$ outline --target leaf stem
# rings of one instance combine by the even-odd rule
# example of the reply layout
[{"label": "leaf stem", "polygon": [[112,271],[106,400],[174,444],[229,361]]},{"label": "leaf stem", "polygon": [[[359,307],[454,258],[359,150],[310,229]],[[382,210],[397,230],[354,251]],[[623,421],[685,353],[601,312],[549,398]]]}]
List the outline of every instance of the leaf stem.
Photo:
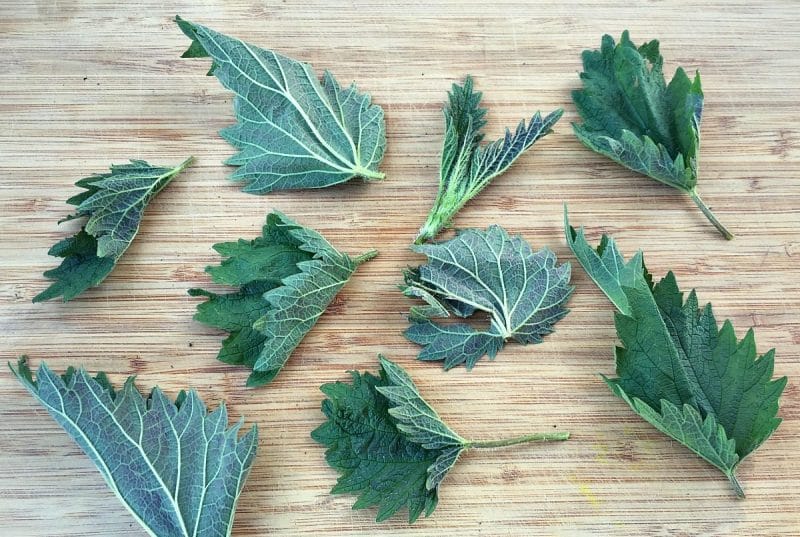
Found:
[{"label": "leaf stem", "polygon": [[354,258],[353,257],[353,262],[357,265],[363,264],[365,262],[377,256],[379,251],[375,249],[372,249],[368,251]]},{"label": "leaf stem", "polygon": [[730,474],[726,474],[737,496],[738,497],[743,499],[745,496],[744,492],[735,474],[732,471]]},{"label": "leaf stem", "polygon": [[568,432],[554,432],[552,433],[538,433],[503,439],[486,441],[470,441],[465,444],[465,448],[494,448],[510,446],[523,443],[537,442],[564,441],[568,439],[570,435]]},{"label": "leaf stem", "polygon": [[385,179],[385,174],[380,172],[371,170],[360,166],[357,166],[352,170],[356,176],[362,177],[367,180],[381,180]]},{"label": "leaf stem", "polygon": [[178,174],[186,168],[194,161],[194,157],[190,156],[180,164],[174,169],[174,174]]},{"label": "leaf stem", "polygon": [[727,240],[732,240],[734,236],[716,217],[709,208],[703,201],[695,189],[693,189],[688,192],[690,196],[703,213],[708,219],[724,237]]}]

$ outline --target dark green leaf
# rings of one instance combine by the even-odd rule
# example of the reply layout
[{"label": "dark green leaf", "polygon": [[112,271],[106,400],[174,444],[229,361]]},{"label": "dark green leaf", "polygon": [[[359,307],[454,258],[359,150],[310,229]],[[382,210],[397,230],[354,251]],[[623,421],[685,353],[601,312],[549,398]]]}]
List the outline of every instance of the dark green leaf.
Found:
[{"label": "dark green leaf", "polygon": [[717,220],[700,198],[696,190],[703,96],[699,72],[691,81],[682,68],[678,68],[671,82],[667,85],[662,71],[663,59],[659,52],[659,43],[656,39],[636,48],[625,30],[618,45],[610,35],[603,36],[600,50],[587,50],[583,52],[582,89],[573,91],[572,98],[584,123],[573,125],[576,136],[589,148],[612,159],[622,165],[687,193],[722,234],[729,239],[733,237]]},{"label": "dark green leaf", "polygon": [[342,475],[331,493],[350,493],[360,495],[353,508],[358,509],[378,506],[377,521],[385,520],[406,506],[409,512],[409,522],[413,522],[424,512],[428,517],[437,506],[439,485],[465,449],[502,447],[521,443],[566,440],[569,433],[544,433],[493,441],[477,442],[464,439],[445,424],[436,412],[423,398],[409,375],[398,365],[380,356],[381,371],[379,378],[367,373],[352,372],[352,384],[338,382],[324,385],[320,388],[327,397],[321,408],[328,420],[312,432],[312,438],[327,447],[326,461]]},{"label": "dark green leaf", "polygon": [[[616,394],[625,400],[637,414],[717,467],[729,478],[738,494],[743,494],[735,476],[737,465],[770,436],[782,421],[777,416],[779,398],[786,384],[786,376],[773,381],[774,351],[757,356],[753,331],[749,330],[742,340],[737,340],[732,324],[726,320],[719,329],[710,304],[700,309],[694,290],[685,300],[672,272],[653,286],[644,270],[637,270],[629,279],[617,280],[609,276],[605,265],[580,252],[592,251],[582,234],[573,234],[567,223],[567,235],[572,238],[570,245],[584,268],[607,295],[614,296],[621,289],[626,299],[615,318],[617,333],[622,345],[616,349],[617,378],[606,380]],[[643,259],[639,256],[634,259],[643,268]],[[605,243],[613,245],[611,238],[605,238]]]},{"label": "dark green leaf", "polygon": [[338,251],[316,232],[303,227],[277,211],[269,215],[261,236],[253,240],[217,244],[213,247],[226,258],[219,266],[205,269],[216,283],[241,286],[235,293],[219,294],[200,289],[189,289],[189,295],[208,297],[207,301],[198,305],[196,320],[226,331],[230,334],[223,342],[218,358],[223,362],[247,366],[253,370],[247,386],[263,385],[274,379],[299,343],[316,322],[339,291],[349,280],[357,266],[375,255],[374,250],[354,259]]}]

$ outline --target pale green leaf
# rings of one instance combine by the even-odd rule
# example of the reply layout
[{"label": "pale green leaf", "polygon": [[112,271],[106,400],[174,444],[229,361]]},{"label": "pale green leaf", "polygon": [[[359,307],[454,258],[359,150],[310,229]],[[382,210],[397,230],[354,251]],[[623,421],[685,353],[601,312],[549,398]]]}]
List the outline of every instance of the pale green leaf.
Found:
[{"label": "pale green leaf", "polygon": [[228,429],[228,416],[223,404],[210,414],[195,391],[183,392],[173,403],[157,387],[145,398],[138,392],[131,376],[120,391],[116,392],[102,372],[94,379],[84,370],[70,368],[62,377],[55,374],[42,363],[35,378],[23,357],[12,371],[27,389],[71,436],[97,467],[107,484],[149,534],[155,537],[230,537],[236,505],[258,448],[256,426],[239,438],[242,420]]},{"label": "pale green leaf", "polygon": [[50,249],[49,255],[64,258],[60,266],[43,274],[54,281],[50,286],[34,298],[34,303],[62,296],[65,303],[85,290],[101,283],[113,269],[119,259],[130,245],[139,229],[145,208],[154,197],[179,173],[191,163],[191,157],[175,167],[165,167],[153,166],[142,160],[131,160],[130,164],[112,165],[110,173],[94,175],[80,180],[75,185],[86,190],[70,198],[66,202],[77,207],[76,214],[66,217],[64,221],[87,218],[81,230],[72,237],[61,241]]},{"label": "pale green leaf", "polygon": [[354,177],[376,180],[385,177],[378,170],[386,145],[383,109],[371,103],[369,94],[359,93],[354,84],[343,89],[326,70],[321,84],[311,66],[272,51],[260,48],[177,17],[175,21],[192,42],[184,57],[210,56],[213,61],[209,74],[216,76],[224,86],[235,94],[234,107],[237,123],[222,130],[220,135],[240,151],[225,163],[239,167],[231,178],[248,183],[243,191],[260,194],[283,189],[320,188],[344,182]]},{"label": "pale green leaf", "polygon": [[[569,264],[557,266],[555,255],[547,248],[535,252],[520,236],[512,237],[500,226],[491,226],[486,230],[465,230],[449,241],[413,246],[414,251],[427,255],[428,263],[420,267],[413,277],[406,277],[407,286],[418,290],[405,290],[406,295],[420,294],[430,304],[439,304],[436,308],[415,309],[410,317],[412,324],[405,333],[406,337],[424,347],[419,356],[420,360],[442,360],[446,369],[463,363],[470,370],[483,355],[493,358],[509,338],[521,344],[540,343],[544,336],[552,332],[554,324],[569,312],[564,306],[571,292]],[[480,310],[490,316],[489,326],[482,331],[469,324],[439,324],[423,315],[439,315],[442,309],[463,317]]]},{"label": "pale green leaf", "polygon": [[473,91],[473,81],[468,75],[462,85],[453,84],[452,89],[448,94],[449,102],[444,109],[445,131],[440,166],[439,189],[432,208],[416,239],[417,245],[432,239],[451,222],[456,213],[495,178],[503,173],[528,149],[540,138],[550,133],[552,128],[562,115],[564,110],[559,109],[543,118],[538,112],[526,123],[522,119],[514,132],[506,128],[504,137],[485,145],[479,145],[484,136],[482,129],[486,123],[484,119],[487,110],[480,107],[482,93]]}]

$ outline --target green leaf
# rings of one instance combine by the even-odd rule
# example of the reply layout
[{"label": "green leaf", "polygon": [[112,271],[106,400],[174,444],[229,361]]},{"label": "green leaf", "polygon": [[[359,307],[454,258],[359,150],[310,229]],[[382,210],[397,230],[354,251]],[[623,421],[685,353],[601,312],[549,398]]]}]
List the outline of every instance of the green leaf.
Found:
[{"label": "green leaf", "polygon": [[224,86],[235,94],[234,107],[237,123],[222,130],[219,134],[240,152],[225,162],[238,168],[231,178],[248,183],[243,191],[262,195],[275,190],[326,187],[344,182],[354,177],[376,180],[385,178],[378,170],[386,145],[383,109],[371,103],[370,95],[358,92],[355,84],[343,89],[329,72],[325,71],[321,84],[311,66],[269,50],[263,49],[176,17],[180,29],[193,41],[183,57],[212,57],[211,72]]},{"label": "green leaf", "polygon": [[527,124],[522,119],[514,132],[506,128],[504,137],[482,146],[484,119],[487,110],[479,106],[482,94],[474,91],[471,77],[467,76],[462,87],[454,83],[448,95],[449,103],[444,109],[445,131],[441,158],[439,188],[435,202],[416,239],[417,245],[434,238],[443,229],[448,226],[457,212],[495,178],[503,173],[528,149],[540,138],[550,133],[552,128],[562,115],[564,110],[559,109],[542,118],[538,111]]},{"label": "green leaf", "polygon": [[648,283],[652,280],[643,263],[643,255],[641,251],[637,251],[627,263],[619,251],[613,238],[603,233],[597,248],[592,248],[588,243],[582,226],[577,230],[569,225],[567,209],[565,204],[564,211],[564,222],[566,239],[569,246],[589,276],[621,313],[629,314],[630,308],[623,287],[633,287],[643,276]]},{"label": "green leaf", "polygon": [[[428,256],[428,263],[406,275],[405,296],[420,296],[428,303],[428,307],[412,309],[410,317],[411,325],[404,333],[409,340],[424,346],[419,356],[420,360],[443,360],[446,370],[463,363],[470,370],[484,354],[492,360],[508,339],[524,344],[541,342],[543,337],[553,331],[554,324],[569,312],[564,306],[573,288],[569,284],[570,264],[557,266],[555,256],[547,247],[534,253],[528,243],[518,236],[510,237],[503,228],[494,225],[485,230],[465,230],[449,241],[413,246],[413,250]],[[489,328],[477,331],[472,325],[462,323],[445,325],[434,322],[431,317],[443,317],[442,312],[464,317],[471,315],[477,310],[490,316]]]},{"label": "green leaf", "polygon": [[584,145],[624,166],[689,194],[708,218],[727,239],[734,238],[703,202],[696,191],[703,95],[699,72],[691,81],[682,68],[678,68],[671,82],[667,85],[662,71],[663,59],[659,52],[659,43],[656,39],[637,48],[625,30],[618,45],[610,35],[603,36],[601,50],[587,50],[583,52],[582,89],[572,91],[572,96],[582,120],[583,124],[573,124],[574,133]]},{"label": "green leaf", "polygon": [[[616,369],[618,378],[605,379],[616,395],[624,399],[634,411],[663,432],[683,444],[722,471],[730,480],[737,494],[743,495],[735,475],[739,463],[765,441],[777,428],[781,421],[777,416],[779,399],[787,381],[786,377],[773,380],[774,349],[758,357],[753,330],[749,330],[743,339],[737,340],[732,324],[726,320],[719,329],[710,304],[700,309],[694,290],[685,299],[672,272],[653,286],[644,270],[637,272],[633,280],[608,284],[603,275],[603,267],[591,259],[578,255],[579,262],[602,288],[621,289],[625,297],[625,309],[619,306],[615,321],[618,336],[622,346],[616,349]],[[583,235],[574,235],[576,252],[590,250]]]},{"label": "green leaf", "polygon": [[378,506],[377,522],[383,521],[405,507],[409,513],[409,522],[413,522],[424,512],[427,517],[433,512],[438,501],[438,489],[426,489],[427,471],[439,456],[439,450],[428,450],[404,437],[389,414],[389,402],[374,388],[389,384],[383,373],[380,378],[366,373],[352,372],[352,384],[339,382],[322,385],[321,390],[328,397],[321,406],[327,421],[312,432],[312,438],[327,447],[326,458],[328,464],[342,474],[332,492],[333,494],[350,493],[360,496],[353,509],[360,509]]},{"label": "green leaf", "polygon": [[496,448],[528,442],[560,441],[568,439],[569,433],[544,433],[499,440],[479,442],[465,440],[444,423],[435,411],[422,397],[408,374],[398,365],[380,355],[380,377],[351,371],[352,383],[337,382],[323,385],[321,389],[328,398],[322,402],[322,410],[328,420],[312,432],[312,438],[327,447],[326,458],[329,465],[341,474],[332,494],[349,493],[358,495],[354,510],[378,506],[377,521],[383,521],[404,508],[408,509],[411,524],[423,513],[428,517],[437,506],[439,486],[462,452],[471,448]]},{"label": "green leaf", "polygon": [[151,537],[230,537],[237,502],[258,448],[256,426],[240,438],[239,433],[243,420],[228,429],[228,416],[224,405],[209,413],[196,392],[181,393],[173,404],[157,387],[145,399],[135,387],[133,377],[129,377],[120,391],[116,392],[103,372],[93,378],[83,369],[69,368],[63,376],[56,375],[42,362],[35,379],[23,356],[12,371],[28,390],[69,434],[94,463],[110,488]]},{"label": "green leaf", "polygon": [[247,382],[247,386],[260,386],[273,380],[302,339],[311,329],[339,291],[349,280],[357,266],[376,255],[374,249],[354,259],[338,251],[316,232],[301,226],[276,210],[268,216],[261,236],[253,240],[217,244],[213,248],[226,257],[219,266],[206,268],[215,283],[241,287],[233,293],[219,294],[200,289],[189,289],[190,296],[206,296],[208,301],[198,304],[195,320],[228,332],[217,358],[226,363],[242,365],[254,370]]},{"label": "green leaf", "polygon": [[131,160],[130,164],[112,165],[110,173],[94,175],[80,180],[75,185],[86,190],[66,200],[70,204],[76,206],[76,214],[67,217],[63,221],[87,217],[82,229],[72,237],[61,241],[50,249],[49,255],[64,258],[60,266],[45,272],[44,276],[55,281],[49,287],[34,298],[34,303],[62,296],[65,303],[87,289],[100,284],[113,269],[117,262],[130,245],[139,229],[144,210],[149,203],[173,178],[190,164],[193,159],[189,158],[175,168],[154,166],[142,160]]}]

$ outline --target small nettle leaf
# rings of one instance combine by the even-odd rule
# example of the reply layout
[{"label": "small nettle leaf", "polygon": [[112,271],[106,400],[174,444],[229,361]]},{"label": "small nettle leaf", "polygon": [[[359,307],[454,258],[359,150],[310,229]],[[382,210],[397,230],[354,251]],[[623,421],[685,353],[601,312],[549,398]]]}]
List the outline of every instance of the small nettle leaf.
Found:
[{"label": "small nettle leaf", "polygon": [[623,287],[634,287],[641,278],[651,284],[652,279],[643,263],[643,255],[641,251],[637,251],[631,259],[626,261],[619,251],[613,238],[604,234],[596,248],[592,248],[587,242],[583,226],[577,230],[569,225],[567,209],[565,204],[564,211],[565,236],[569,246],[590,277],[606,295],[620,312],[629,315],[630,309]]},{"label": "small nettle leaf", "polygon": [[80,180],[75,185],[86,190],[66,200],[70,204],[76,206],[76,213],[67,217],[63,221],[86,218],[84,225],[74,236],[60,241],[49,250],[49,255],[64,258],[60,266],[45,272],[44,276],[55,281],[49,287],[34,298],[32,302],[40,302],[61,296],[66,303],[88,288],[98,285],[108,276],[137,234],[145,209],[151,200],[179,173],[192,162],[190,158],[174,168],[155,166],[141,160],[131,160],[130,164],[112,165],[110,173],[94,175]]},{"label": "small nettle leaf", "polygon": [[408,509],[408,519],[411,524],[422,514],[429,516],[437,505],[440,484],[464,450],[472,448],[494,448],[529,442],[559,441],[568,439],[569,434],[560,432],[527,435],[513,438],[489,441],[469,441],[454,432],[424,399],[408,374],[398,365],[380,355],[380,376],[351,372],[352,383],[338,382],[323,385],[321,389],[327,397],[322,404],[322,411],[328,420],[312,432],[312,438],[327,447],[326,458],[329,465],[341,474],[332,490],[333,494],[347,493],[359,495],[353,509],[377,507],[377,521],[383,521],[404,508]]},{"label": "small nettle leaf", "polygon": [[[484,354],[492,360],[509,339],[522,344],[539,343],[568,312],[564,306],[573,289],[569,284],[570,264],[557,265],[556,256],[547,247],[536,252],[519,236],[512,237],[501,227],[494,225],[485,230],[465,230],[449,241],[416,245],[412,249],[427,256],[428,263],[406,273],[406,284],[400,287],[406,296],[422,298],[428,305],[412,308],[409,318],[411,325],[404,333],[408,339],[424,347],[419,356],[420,360],[444,361],[445,370],[463,364],[470,370]],[[441,324],[432,319],[449,316],[468,317],[478,311],[486,313],[490,317],[488,329],[479,330],[467,323]]]},{"label": "small nettle leaf", "polygon": [[215,244],[214,249],[226,258],[217,266],[206,267],[214,283],[240,287],[236,292],[220,294],[197,288],[188,290],[190,295],[207,297],[206,301],[197,305],[195,320],[226,331],[230,334],[223,342],[218,359],[226,363],[245,366],[253,370],[247,382],[247,386],[260,386],[272,381],[339,291],[348,281],[358,266],[378,254],[373,250],[354,258],[338,251],[317,232],[301,226],[276,210],[268,216],[261,236],[253,240]]},{"label": "small nettle leaf", "polygon": [[[671,271],[655,285],[648,277],[641,254],[635,256],[623,270],[609,271],[607,262],[601,262],[603,249],[593,255],[583,233],[577,233],[565,222],[568,242],[582,266],[616,306],[615,324],[621,346],[616,349],[616,378],[605,378],[611,389],[639,415],[658,429],[684,445],[724,473],[738,495],[744,496],[736,476],[738,465],[776,430],[781,421],[777,416],[780,396],[787,382],[786,376],[773,380],[774,349],[758,357],[752,329],[739,341],[731,323],[727,321],[719,328],[710,303],[700,309],[694,290],[685,299]],[[604,236],[600,243],[613,248],[613,239]],[[616,264],[621,265],[624,260],[614,246]],[[615,298],[624,293],[624,301]]]},{"label": "small nettle leaf", "polygon": [[272,51],[260,48],[177,17],[179,28],[193,41],[183,57],[212,57],[212,65],[208,74],[216,76],[223,86],[235,94],[234,107],[237,123],[222,130],[219,135],[240,151],[225,162],[238,168],[231,179],[248,183],[242,190],[256,194],[264,194],[276,190],[326,187],[345,182],[354,177],[377,180],[385,178],[377,169],[383,157],[386,143],[383,109],[371,103],[370,95],[359,92],[354,84],[343,89],[327,70],[321,83],[309,64],[297,61]]},{"label": "small nettle leaf", "polygon": [[155,537],[230,537],[237,503],[256,454],[257,446],[256,426],[240,437],[241,420],[230,428],[224,404],[209,413],[196,391],[182,392],[173,403],[156,387],[145,397],[141,396],[131,376],[119,391],[115,390],[103,372],[93,378],[83,369],[70,368],[59,377],[42,362],[35,377],[23,356],[12,371],[24,386],[70,435],[93,462],[110,488],[147,532]]},{"label": "small nettle leaf", "polygon": [[584,145],[626,167],[687,193],[726,239],[732,239],[733,235],[719,222],[697,193],[700,124],[704,99],[699,71],[691,81],[682,68],[678,68],[670,83],[666,83],[663,72],[663,58],[659,52],[659,42],[655,39],[636,48],[626,30],[617,44],[609,34],[603,37],[600,50],[584,50],[582,57],[584,70],[580,75],[584,88],[573,91],[572,98],[584,123],[573,123],[574,133]]},{"label": "small nettle leaf", "polygon": [[448,95],[449,103],[444,107],[445,130],[440,167],[439,189],[432,208],[415,241],[420,244],[433,238],[450,223],[457,212],[495,178],[503,173],[527,150],[539,139],[548,134],[563,114],[563,110],[559,109],[544,117],[538,112],[526,123],[522,119],[514,132],[507,128],[504,137],[484,145],[480,144],[484,136],[482,130],[487,122],[483,119],[487,110],[480,107],[482,93],[473,91],[473,79],[468,75],[462,85],[454,84]]}]

